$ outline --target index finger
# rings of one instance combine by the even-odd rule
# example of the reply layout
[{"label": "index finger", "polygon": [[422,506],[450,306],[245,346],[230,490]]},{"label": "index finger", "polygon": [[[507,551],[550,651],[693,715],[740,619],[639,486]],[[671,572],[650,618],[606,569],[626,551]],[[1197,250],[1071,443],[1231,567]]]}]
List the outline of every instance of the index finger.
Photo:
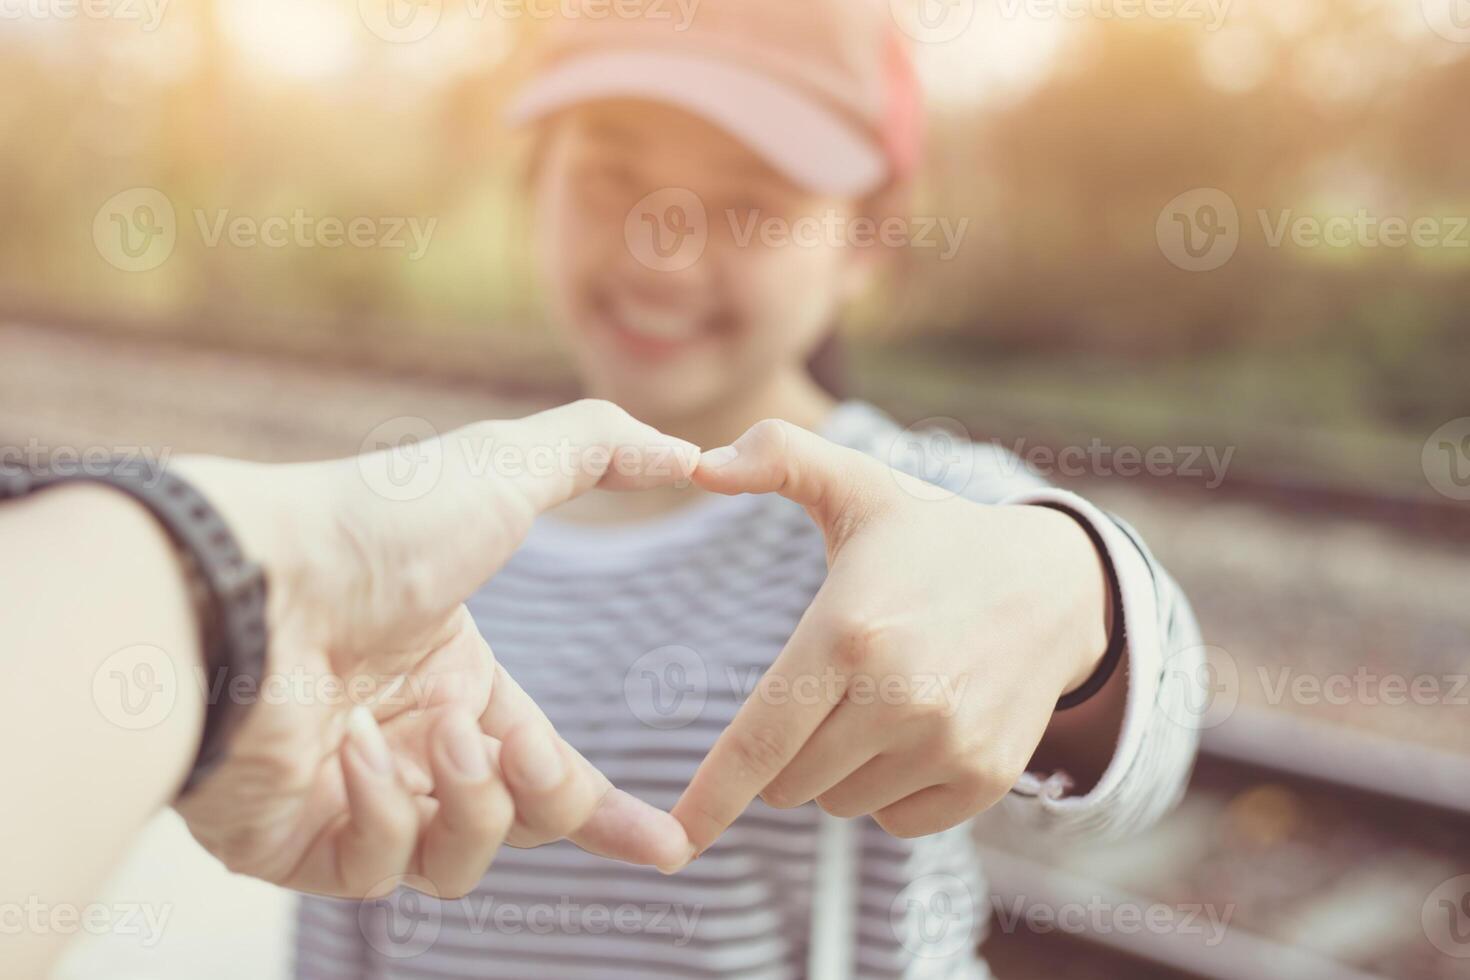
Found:
[{"label": "index finger", "polygon": [[705,758],[672,812],[685,829],[691,842],[690,861],[722,835],[744,810],[791,762],[844,695],[841,678],[833,674],[832,683],[821,683],[820,668],[827,660],[832,633],[823,620],[819,598],[808,608],[787,644]]},{"label": "index finger", "polygon": [[512,846],[536,846],[563,837],[590,853],[629,863],[664,868],[679,866],[690,849],[683,827],[669,814],[614,787],[604,774],[561,738],[545,714],[498,664],[490,702],[482,717],[482,730],[503,741],[502,768],[515,800],[517,832],[511,836]]}]

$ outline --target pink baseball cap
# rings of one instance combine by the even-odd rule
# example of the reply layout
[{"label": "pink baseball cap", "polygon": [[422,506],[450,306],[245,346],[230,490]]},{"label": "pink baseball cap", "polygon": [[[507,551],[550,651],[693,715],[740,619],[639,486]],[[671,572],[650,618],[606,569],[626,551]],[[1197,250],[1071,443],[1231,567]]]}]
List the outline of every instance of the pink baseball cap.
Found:
[{"label": "pink baseball cap", "polygon": [[885,0],[581,0],[567,7],[565,13],[549,26],[532,75],[507,108],[510,123],[525,124],[572,106],[607,99],[624,98],[654,101],[691,112],[724,129],[798,186],[820,193],[859,197],[911,176],[919,163],[923,139],[922,96],[908,49]]}]

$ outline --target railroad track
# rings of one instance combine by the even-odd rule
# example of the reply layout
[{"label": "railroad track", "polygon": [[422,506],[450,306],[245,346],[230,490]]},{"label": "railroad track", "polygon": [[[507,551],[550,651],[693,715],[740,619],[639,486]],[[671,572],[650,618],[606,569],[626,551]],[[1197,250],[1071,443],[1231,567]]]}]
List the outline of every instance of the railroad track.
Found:
[{"label": "railroad track", "polygon": [[[1298,711],[1269,709],[1244,699],[1227,723],[1208,730],[1192,791],[1181,810],[1143,839],[1085,853],[1054,850],[985,829],[987,869],[1000,899],[1051,909],[1082,897],[1115,908],[1147,908],[1162,902],[1221,903],[1239,914],[1219,944],[1177,931],[1133,933],[1087,931],[1067,936],[996,932],[987,946],[1003,979],[1051,976],[1047,963],[1065,963],[1068,976],[1139,978],[1199,976],[1228,980],[1466,976],[1466,964],[1433,944],[1421,919],[1435,885],[1470,870],[1470,759],[1453,751],[1466,745],[1465,709],[1441,710],[1433,733],[1400,738]],[[1248,667],[1251,656],[1285,645],[1293,663],[1357,663],[1383,650],[1350,645],[1379,620],[1430,625],[1433,639],[1391,654],[1442,672],[1470,652],[1470,626],[1453,591],[1470,580],[1455,548],[1466,523],[1466,509],[1430,499],[1373,500],[1340,488],[1246,479],[1229,491],[1230,517],[1200,524],[1192,501],[1142,482],[1097,487],[1108,507],[1141,517],[1144,533],[1199,598],[1208,638],[1222,631]],[[262,353],[145,343],[82,329],[59,331],[0,323],[0,445],[147,446],[175,451],[222,451],[252,458],[299,459],[356,451],[376,424],[397,416],[417,416],[445,428],[490,415],[518,414],[534,404],[529,391],[417,373],[407,378],[372,365],[285,361]],[[1305,603],[1320,620],[1347,625],[1318,648],[1277,634],[1303,617]],[[1291,592],[1292,584],[1311,575],[1321,579],[1315,591]],[[1220,595],[1242,596],[1239,608],[1209,602]],[[1349,550],[1314,552],[1342,536]]]},{"label": "railroad track", "polygon": [[[1094,919],[1062,938],[1060,945],[1079,961],[1100,963],[1120,976],[1176,976],[1228,980],[1445,980],[1470,975],[1470,940],[1462,910],[1470,900],[1470,879],[1445,887],[1470,869],[1470,758],[1308,724],[1278,714],[1246,712],[1206,737],[1187,801],[1152,834],[1121,845],[1115,860],[1055,852],[995,822],[982,827],[982,857],[998,906],[1047,911],[1086,906],[1110,910],[1156,910],[1178,928],[1138,929],[1095,928],[1121,917]],[[1056,935],[1035,936],[1024,927],[991,940],[1002,950],[1018,946],[1017,980],[1058,952]],[[1197,925],[1211,920],[1203,908],[1230,922],[1216,933]]]}]

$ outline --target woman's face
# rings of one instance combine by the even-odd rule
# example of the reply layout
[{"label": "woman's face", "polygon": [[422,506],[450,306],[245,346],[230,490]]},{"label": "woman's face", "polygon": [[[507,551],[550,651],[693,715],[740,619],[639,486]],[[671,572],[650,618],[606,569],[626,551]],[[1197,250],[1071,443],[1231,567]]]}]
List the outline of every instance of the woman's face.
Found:
[{"label": "woman's face", "polygon": [[842,306],[863,285],[869,250],[845,245],[854,203],[800,191],[726,133],[690,114],[648,103],[605,103],[568,113],[552,122],[536,179],[536,231],[552,316],[569,340],[590,393],[616,401],[648,421],[685,417],[764,391],[786,372],[797,372],[834,323]]}]

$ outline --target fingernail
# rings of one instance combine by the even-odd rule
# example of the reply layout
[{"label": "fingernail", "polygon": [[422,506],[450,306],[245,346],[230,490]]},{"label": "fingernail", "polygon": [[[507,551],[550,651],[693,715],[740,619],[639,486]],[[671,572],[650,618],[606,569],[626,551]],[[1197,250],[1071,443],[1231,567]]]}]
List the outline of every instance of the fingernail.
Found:
[{"label": "fingernail", "polygon": [[708,451],[701,456],[700,464],[702,468],[714,469],[728,465],[738,457],[739,451],[733,446],[725,446]]},{"label": "fingernail", "polygon": [[489,762],[480,731],[469,718],[456,714],[451,720],[445,723],[448,729],[445,734],[447,755],[451,764],[461,777],[470,782],[482,782],[490,776]]},{"label": "fingernail", "polygon": [[391,752],[382,732],[373,716],[365,706],[358,705],[349,713],[348,722],[349,737],[355,749],[372,770],[382,775],[392,775],[395,770]]},{"label": "fingernail", "polygon": [[532,791],[545,792],[555,788],[563,781],[565,772],[560,752],[549,734],[538,732],[528,736],[520,750],[521,775],[523,783]]},{"label": "fingernail", "polygon": [[695,860],[702,852],[691,844],[684,858],[676,864],[658,866],[657,870],[664,875],[672,875],[682,870]]}]

